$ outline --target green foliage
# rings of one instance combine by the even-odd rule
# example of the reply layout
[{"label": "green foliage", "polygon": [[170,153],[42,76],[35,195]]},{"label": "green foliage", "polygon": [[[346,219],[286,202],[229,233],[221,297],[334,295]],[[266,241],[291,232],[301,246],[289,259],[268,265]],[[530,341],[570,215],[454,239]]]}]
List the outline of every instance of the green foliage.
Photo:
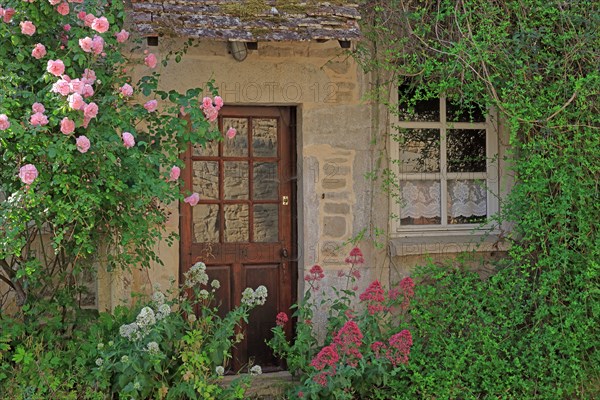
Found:
[{"label": "green foliage", "polygon": [[[436,98],[443,95],[461,104],[478,103],[498,110],[504,127],[510,132],[511,166],[516,182],[508,198],[504,200],[497,220],[511,223],[509,256],[498,274],[484,282],[462,269],[427,267],[418,273],[426,284],[418,286],[416,307],[412,315],[416,338],[408,382],[398,381],[415,398],[444,398],[589,399],[597,397],[600,386],[599,331],[596,326],[600,316],[600,287],[598,222],[600,218],[599,186],[600,174],[600,77],[598,61],[600,15],[596,1],[571,2],[536,0],[493,2],[482,0],[398,2],[371,1],[365,12],[365,30],[371,42],[360,50],[359,58],[366,69],[374,72],[393,89],[407,83],[416,89],[410,100]],[[386,170],[383,180],[394,181]],[[398,104],[390,104],[392,112],[397,112]]]},{"label": "green foliage", "polygon": [[[286,339],[285,328],[288,315],[279,314],[277,324],[273,329],[274,337],[268,343],[276,355],[284,359],[291,373],[300,377],[300,383],[288,391],[288,398],[323,399],[393,399],[396,394],[393,383],[397,376],[406,374],[412,343],[411,333],[404,328],[406,315],[413,292],[412,278],[406,278],[396,287],[390,290],[384,290],[378,281],[373,281],[361,295],[357,296],[357,281],[360,277],[360,265],[364,262],[360,249],[354,248],[346,262],[352,265],[344,274],[347,280],[345,289],[332,287],[333,295],[321,291],[318,302],[312,296],[312,292],[318,292],[324,275],[320,266],[313,266],[305,280],[310,286],[301,302],[296,305],[293,317],[298,319],[294,340],[290,342]],[[315,329],[312,322],[314,310],[327,310],[325,327]],[[322,333],[317,329],[326,329]]]}]

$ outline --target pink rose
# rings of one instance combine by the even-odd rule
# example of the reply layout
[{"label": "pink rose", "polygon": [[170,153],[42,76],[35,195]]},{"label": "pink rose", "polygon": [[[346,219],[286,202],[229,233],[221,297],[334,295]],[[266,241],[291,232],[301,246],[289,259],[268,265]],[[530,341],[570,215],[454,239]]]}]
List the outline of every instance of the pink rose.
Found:
[{"label": "pink rose", "polygon": [[71,25],[69,24],[65,24],[63,27],[64,31],[68,32],[69,31],[71,30]]},{"label": "pink rose", "polygon": [[235,128],[231,127],[227,130],[226,135],[229,139],[233,139],[236,136],[237,132]]},{"label": "pink rose", "polygon": [[216,108],[211,106],[210,108],[204,109],[204,113],[207,118],[209,122],[214,122],[218,117],[218,112]]},{"label": "pink rose", "polygon": [[84,106],[84,117],[87,118],[94,118],[97,116],[98,110],[98,106],[93,102],[89,104]]},{"label": "pink rose", "polygon": [[93,86],[89,84],[85,84],[84,86],[81,94],[82,94],[85,99],[94,95],[94,91]]},{"label": "pink rose", "polygon": [[170,171],[170,176],[169,181],[176,181],[179,179],[181,171],[179,167],[175,166],[173,166]]},{"label": "pink rose", "polygon": [[150,101],[149,101],[144,104],[144,108],[149,112],[153,112],[156,111],[157,107],[157,100],[152,100]]},{"label": "pink rose", "polygon": [[85,107],[86,103],[84,102],[83,98],[80,94],[76,93],[72,93],[68,98],[69,105],[72,109],[77,110],[79,110]]},{"label": "pink rose", "polygon": [[[34,24],[30,21],[24,21],[20,23],[21,31],[22,33],[26,35],[31,36],[36,32],[36,28]],[[6,16],[6,12],[5,10],[5,14]]]},{"label": "pink rose", "polygon": [[79,44],[83,51],[86,52],[91,52],[92,50],[93,41],[92,40],[90,37],[84,37],[86,38],[79,39]]},{"label": "pink rose", "polygon": [[79,79],[74,79],[69,82],[70,90],[73,93],[77,93],[82,94],[84,83]]},{"label": "pink rose", "polygon": [[125,31],[127,30],[122,29],[121,31],[115,34],[117,42],[120,43],[122,43],[128,40],[129,36],[129,32]]},{"label": "pink rose", "polygon": [[75,128],[75,122],[66,117],[65,117],[61,120],[60,124],[61,128],[61,132],[66,135],[67,135],[73,132]]},{"label": "pink rose", "polygon": [[45,46],[39,43],[37,43],[34,48],[32,52],[32,56],[38,60],[42,58],[47,54]]},{"label": "pink rose", "polygon": [[98,55],[102,53],[103,52],[104,40],[101,36],[95,35],[92,41],[92,45],[91,47],[94,54]]},{"label": "pink rose", "polygon": [[56,93],[60,93],[61,95],[66,96],[71,92],[71,90],[69,82],[63,79],[59,79],[56,83],[53,84],[51,91]]},{"label": "pink rose", "polygon": [[6,114],[0,114],[0,130],[3,131],[9,128],[10,127],[10,123]]},{"label": "pink rose", "polygon": [[32,115],[30,119],[30,124],[34,126],[43,126],[48,124],[48,119],[44,114],[37,112]]},{"label": "pink rose", "polygon": [[184,199],[184,202],[190,204],[188,205],[193,206],[197,205],[200,199],[200,197],[198,193],[193,193],[193,194],[189,196]]},{"label": "pink rose", "polygon": [[80,11],[79,13],[78,11],[77,18],[83,21],[85,20],[86,16],[87,15],[85,11]]},{"label": "pink rose", "polygon": [[122,139],[125,147],[128,148],[130,148],[134,146],[135,144],[135,140],[132,134],[128,132],[124,132],[122,135]]},{"label": "pink rose", "polygon": [[224,103],[222,98],[220,96],[216,96],[214,99],[215,107],[218,111],[219,110],[223,107]]},{"label": "pink rose", "polygon": [[37,102],[32,105],[32,111],[35,113],[43,113],[45,112],[45,108],[43,105],[43,104]]},{"label": "pink rose", "polygon": [[54,6],[60,3],[61,0],[48,0],[50,4]]},{"label": "pink rose", "polygon": [[83,128],[87,129],[88,126],[91,120],[92,119],[88,117],[84,117],[84,119],[82,125]]},{"label": "pink rose", "polygon": [[209,97],[204,97],[202,101],[202,108],[205,109],[205,110],[213,107],[213,102],[211,98]]},{"label": "pink rose", "polygon": [[26,164],[20,168],[18,176],[23,183],[28,186],[32,184],[38,176],[38,172],[36,168],[33,164]]},{"label": "pink rose", "polygon": [[106,32],[109,28],[109,23],[106,17],[102,17],[98,18],[95,18],[92,23],[91,28],[100,33],[102,33]]},{"label": "pink rose", "polygon": [[47,66],[47,71],[52,74],[56,76],[61,76],[64,72],[65,71],[65,67],[64,63],[60,60],[49,60]]},{"label": "pink rose", "polygon": [[79,136],[76,140],[76,144],[77,148],[81,153],[85,153],[89,150],[90,146],[90,142],[88,138],[87,137],[82,135],[83,136]]},{"label": "pink rose", "polygon": [[133,90],[132,86],[126,83],[120,88],[120,92],[123,96],[128,97],[133,95]]},{"label": "pink rose", "polygon": [[152,54],[147,55],[144,60],[145,65],[152,69],[156,67],[157,63],[157,59],[155,55],[151,53]]},{"label": "pink rose", "polygon": [[69,13],[70,9],[68,4],[69,3],[63,2],[56,8],[57,12],[62,15],[65,16]]},{"label": "pink rose", "polygon": [[15,9],[12,8],[8,8],[4,10],[3,20],[6,24],[7,23],[11,22],[12,18],[15,13]]},{"label": "pink rose", "polygon": [[95,82],[96,78],[96,74],[94,70],[86,68],[82,76],[82,81],[83,79],[85,83],[92,84]]},{"label": "pink rose", "polygon": [[93,14],[86,14],[83,20],[86,27],[91,27],[93,23],[96,18]]}]

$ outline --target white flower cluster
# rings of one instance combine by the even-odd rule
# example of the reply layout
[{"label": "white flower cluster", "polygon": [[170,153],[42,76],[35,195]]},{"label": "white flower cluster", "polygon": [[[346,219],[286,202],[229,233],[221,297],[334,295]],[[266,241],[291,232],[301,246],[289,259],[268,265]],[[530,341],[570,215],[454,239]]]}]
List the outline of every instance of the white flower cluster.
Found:
[{"label": "white flower cluster", "polygon": [[143,336],[142,332],[140,331],[138,326],[137,323],[133,322],[134,323],[122,325],[119,330],[120,336],[121,336],[131,341],[136,341],[142,338]]},{"label": "white flower cluster", "polygon": [[142,308],[140,312],[136,318],[136,322],[139,328],[143,330],[155,324],[156,322],[156,318],[153,308],[147,307]]},{"label": "white flower cluster", "polygon": [[214,279],[211,283],[211,287],[214,289],[219,289],[220,287],[220,282],[218,280]]},{"label": "white flower cluster", "polygon": [[268,294],[266,286],[261,285],[254,290],[250,288],[246,288],[242,293],[242,298],[241,302],[249,306],[260,305],[264,305]]},{"label": "white flower cluster", "polygon": [[262,370],[261,366],[257,365],[256,365],[252,367],[251,367],[250,371],[250,375],[260,375],[262,374]]},{"label": "white flower cluster", "polygon": [[197,262],[191,267],[189,271],[184,274],[185,278],[184,285],[189,288],[199,285],[206,285],[208,282],[208,276],[206,273],[206,265],[201,262]]},{"label": "white flower cluster", "polygon": [[153,341],[152,341],[148,343],[145,350],[150,354],[158,354],[160,353],[160,349],[158,343]]},{"label": "white flower cluster", "polygon": [[215,369],[216,374],[219,376],[223,376],[225,371],[223,366],[217,366]]},{"label": "white flower cluster", "polygon": [[171,312],[171,308],[169,304],[161,304],[158,308],[157,312],[156,313],[156,318],[157,320],[161,320],[167,317]]},{"label": "white flower cluster", "polygon": [[160,291],[155,291],[152,296],[152,301],[156,307],[159,307],[164,304],[166,300],[166,296]]}]

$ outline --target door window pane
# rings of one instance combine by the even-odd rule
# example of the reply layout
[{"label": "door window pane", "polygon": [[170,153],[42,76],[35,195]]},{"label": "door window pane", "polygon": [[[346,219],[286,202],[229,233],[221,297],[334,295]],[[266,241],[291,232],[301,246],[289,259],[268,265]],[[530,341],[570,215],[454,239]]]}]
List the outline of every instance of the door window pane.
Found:
[{"label": "door window pane", "polygon": [[474,129],[447,129],[447,160],[448,172],[486,172],[486,133],[485,129],[476,130]]},{"label": "door window pane", "polygon": [[256,204],[254,207],[254,242],[278,242],[279,232],[278,208],[278,204]]},{"label": "door window pane", "polygon": [[278,191],[279,187],[279,182],[277,174],[277,163],[275,162],[270,163],[266,162],[262,163],[254,163],[253,178],[253,200],[277,200],[279,195]]},{"label": "door window pane", "polygon": [[441,223],[441,187],[440,182],[436,181],[420,180],[406,181],[400,182],[401,198],[401,208],[400,213],[401,225],[435,225]]},{"label": "door window pane", "polygon": [[213,204],[198,204],[192,208],[193,218],[193,238],[195,243],[214,243],[219,242],[219,230],[220,226],[219,219],[219,205]]},{"label": "door window pane", "polygon": [[243,204],[224,205],[225,222],[224,231],[224,236],[225,242],[249,242],[249,224],[248,205]]},{"label": "door window pane", "polygon": [[223,118],[223,131],[226,132],[231,126],[237,130],[237,134],[233,139],[225,138],[223,140],[223,156],[228,157],[248,157],[248,120],[245,118]]},{"label": "door window pane", "polygon": [[248,163],[244,161],[224,161],[224,182],[223,182],[224,198],[230,200],[235,200],[248,199],[249,186],[248,181]]},{"label": "door window pane", "polygon": [[399,173],[422,172],[440,172],[440,134],[438,129],[402,129],[396,139],[399,143]]},{"label": "door window pane", "polygon": [[193,144],[193,156],[203,156],[218,157],[218,148],[219,142],[215,141],[209,141],[203,146],[200,144]]},{"label": "door window pane", "polygon": [[277,157],[277,119],[272,119],[253,119],[253,133],[252,137],[253,153],[255,157]]},{"label": "door window pane", "polygon": [[219,198],[219,167],[217,161],[193,161],[193,192],[198,192],[201,199],[215,200]]},{"label": "door window pane", "polygon": [[486,221],[487,209],[487,192],[483,182],[474,180],[448,180],[448,224],[467,224],[480,223]]}]

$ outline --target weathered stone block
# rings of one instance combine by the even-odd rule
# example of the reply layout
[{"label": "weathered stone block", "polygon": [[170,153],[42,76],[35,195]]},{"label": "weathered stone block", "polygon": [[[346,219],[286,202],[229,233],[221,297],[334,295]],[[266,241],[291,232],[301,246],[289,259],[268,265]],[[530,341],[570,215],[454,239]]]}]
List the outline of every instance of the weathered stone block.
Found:
[{"label": "weathered stone block", "polygon": [[331,214],[337,214],[346,215],[350,213],[350,207],[348,204],[340,203],[325,203],[324,210],[326,213]]},{"label": "weathered stone block", "polygon": [[337,238],[343,237],[346,233],[346,219],[342,217],[324,217],[324,231],[325,235],[332,237],[339,237]]}]

